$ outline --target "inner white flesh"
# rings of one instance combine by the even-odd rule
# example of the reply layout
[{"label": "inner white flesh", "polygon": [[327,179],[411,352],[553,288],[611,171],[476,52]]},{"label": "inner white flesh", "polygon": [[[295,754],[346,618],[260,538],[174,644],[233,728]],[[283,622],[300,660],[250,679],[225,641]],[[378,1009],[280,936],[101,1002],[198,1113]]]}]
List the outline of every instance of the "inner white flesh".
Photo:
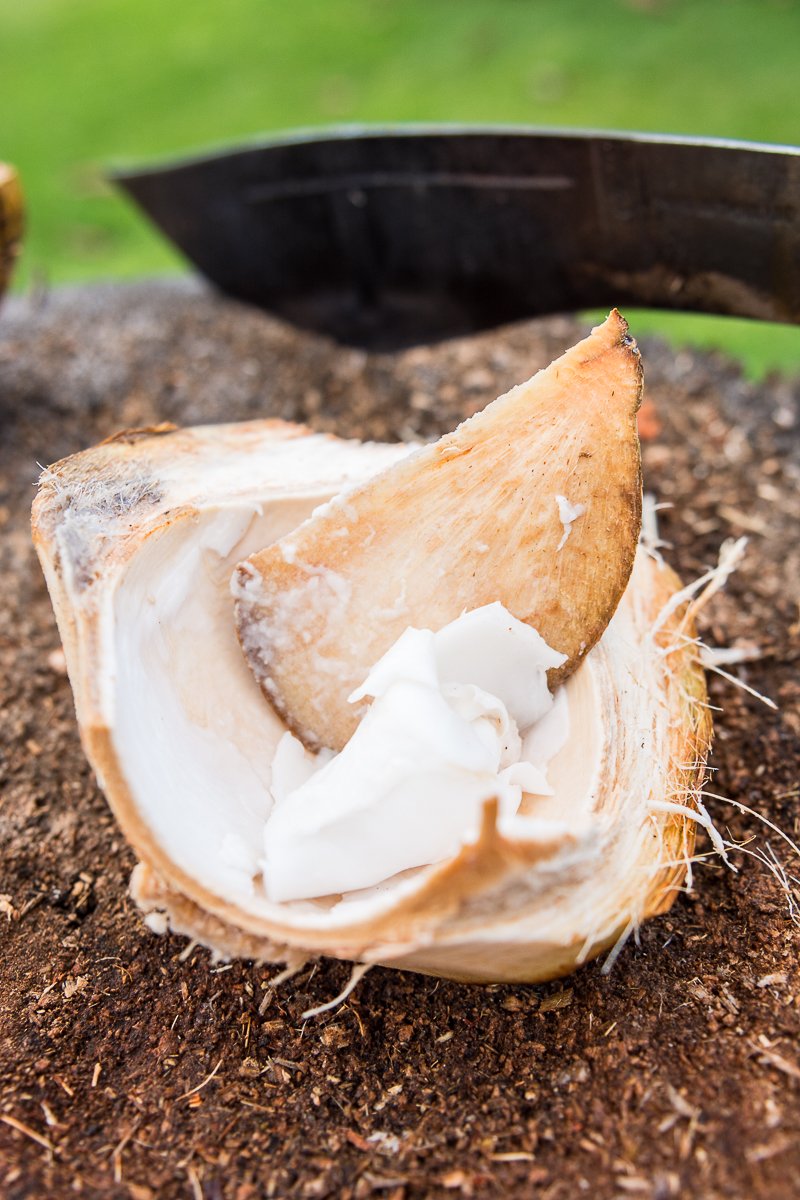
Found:
[{"label": "inner white flesh", "polygon": [[[95,662],[97,689],[91,705],[97,715],[84,713],[82,721],[110,726],[119,766],[149,839],[164,849],[186,878],[197,881],[208,904],[215,895],[246,914],[292,923],[297,929],[318,927],[322,914],[331,929],[385,911],[421,887],[434,867],[405,868],[369,887],[359,878],[337,880],[339,895],[330,895],[331,882],[302,887],[301,893],[324,897],[278,902],[270,896],[263,874],[264,832],[274,804],[270,788],[286,761],[285,727],[265,701],[244,660],[235,636],[229,583],[233,567],[245,557],[291,531],[337,489],[327,485],[314,490],[284,488],[281,494],[228,495],[224,501],[205,500],[144,538],[103,597],[98,641],[81,652]],[[556,735],[547,722],[569,708],[570,737],[546,767],[551,795],[524,796],[513,817],[512,779],[505,780],[504,832],[527,839],[551,841],[569,830],[585,832],[592,819],[600,760],[605,752],[605,734],[597,700],[597,674],[590,660],[567,683],[559,706],[540,722],[518,709],[519,696],[509,693],[500,698],[519,728],[534,723],[519,758],[541,769],[547,761],[547,742]],[[484,797],[498,795],[497,778],[513,764],[502,753],[491,779],[447,792],[445,809],[452,815],[461,797],[460,832],[447,843],[446,855],[473,836]],[[425,700],[456,723],[483,766],[493,761],[484,744],[493,723],[503,725],[502,712],[466,717],[450,705],[440,684]],[[364,466],[348,464],[349,481],[387,465],[371,453],[378,448],[362,447]],[[475,681],[456,678],[457,683],[495,695],[504,688],[479,672]],[[441,731],[432,724],[426,731],[436,753],[452,767],[452,756],[440,746]],[[445,842],[431,839],[431,848],[419,861],[437,862]],[[447,677],[448,642],[442,631],[437,661]],[[367,860],[373,852],[367,837],[349,858]],[[425,830],[430,814],[423,802],[413,824]],[[381,691],[380,671],[375,670],[369,687]],[[461,653],[457,639],[451,656],[457,663]],[[416,702],[403,710],[417,716]],[[513,678],[528,688],[522,672]],[[455,825],[443,823],[449,838]],[[513,787],[532,786],[519,778]]]},{"label": "inner white flesh", "polygon": [[[332,928],[391,907],[423,884],[428,867],[393,875],[381,866],[378,886],[367,889],[360,878],[338,880],[337,896],[331,896],[331,881],[299,889],[306,895],[325,895],[325,899],[276,902],[264,885],[265,830],[273,804],[270,786],[286,765],[285,728],[262,696],[236,641],[229,584],[231,571],[240,560],[298,526],[320,496],[285,498],[209,509],[174,523],[142,543],[113,594],[113,610],[107,614],[114,668],[107,680],[116,755],[141,818],[178,867],[205,889],[257,916],[291,921],[297,929],[317,927],[322,911]],[[525,797],[515,817],[505,805],[506,831],[530,839],[550,840],[570,829],[584,830],[589,822],[602,749],[593,673],[587,664],[564,686],[561,707],[550,710],[559,724],[569,703],[571,736],[547,765],[547,782],[553,793],[536,795],[534,815],[525,810]],[[475,777],[465,792],[450,783],[445,807],[451,818],[461,802],[463,814],[449,824],[453,849],[473,835],[483,799],[498,794],[498,771]],[[525,743],[524,757],[540,771],[558,740],[558,727],[547,733],[547,718],[535,722]],[[357,818],[357,841],[347,849],[351,865],[373,856],[367,825]],[[422,803],[409,815],[408,828],[426,829],[430,812]],[[441,851],[432,843],[420,862],[435,862]],[[440,751],[441,727],[430,726],[427,732]],[[346,817],[338,831],[348,838],[355,831]],[[515,708],[519,697],[507,696],[506,708]]]},{"label": "inner white flesh", "polygon": [[350,699],[354,702],[369,696],[373,701],[347,745],[335,756],[326,750],[313,757],[289,732],[283,736],[273,760],[271,790],[274,806],[265,826],[263,876],[267,895],[274,901],[298,900],[373,886],[405,870],[451,858],[478,833],[483,805],[494,797],[498,800],[501,829],[511,831],[523,797],[553,795],[544,768],[568,738],[568,708],[564,694],[556,706],[547,685],[547,670],[562,665],[565,656],[551,649],[537,633],[497,603],[466,613],[437,632],[408,628],[375,666]]}]

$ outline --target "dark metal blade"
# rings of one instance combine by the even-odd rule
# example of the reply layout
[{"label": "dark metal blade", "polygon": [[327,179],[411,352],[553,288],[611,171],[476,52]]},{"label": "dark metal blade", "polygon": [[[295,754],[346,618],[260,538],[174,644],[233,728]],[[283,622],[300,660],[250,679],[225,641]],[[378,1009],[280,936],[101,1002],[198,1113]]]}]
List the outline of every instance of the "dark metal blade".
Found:
[{"label": "dark metal blade", "polygon": [[113,176],[199,269],[226,293],[261,306],[293,322],[355,345],[384,348],[431,341],[533,315],[592,307],[631,304],[800,322],[800,148],[655,136],[530,130],[523,128],[434,129],[410,127],[291,136],[163,166]]}]

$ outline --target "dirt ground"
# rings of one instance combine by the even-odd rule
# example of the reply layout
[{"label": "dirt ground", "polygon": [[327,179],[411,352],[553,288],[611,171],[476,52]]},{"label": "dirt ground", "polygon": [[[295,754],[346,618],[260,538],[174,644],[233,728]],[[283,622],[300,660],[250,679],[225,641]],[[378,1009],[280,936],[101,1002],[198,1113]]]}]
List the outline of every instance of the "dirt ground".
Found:
[{"label": "dirt ground", "polygon": [[[372,359],[302,334],[186,283],[83,289],[7,304],[0,317],[0,1193],[6,1200],[111,1197],[129,1200],[250,1200],[259,1197],[497,1197],[789,1198],[800,1194],[800,936],[779,883],[755,854],[774,854],[789,874],[798,870],[790,848],[769,828],[719,798],[707,801],[719,829],[748,844],[731,858],[735,872],[713,859],[696,869],[695,889],[627,946],[608,977],[593,963],[565,981],[538,987],[470,987],[374,968],[344,1005],[304,1024],[300,1013],[335,996],[350,975],[347,965],[323,960],[274,993],[266,985],[275,969],[250,963],[213,964],[205,951],[147,932],[126,893],[132,860],[82,755],[51,607],[29,540],[28,521],[37,468],[120,429],[160,420],[192,423],[266,415],[305,419],[317,428],[381,438],[434,435],[544,364],[577,338],[578,328],[565,318],[522,324],[468,340]],[[796,837],[800,794],[800,380],[748,385],[729,361],[643,342],[648,399],[645,485],[673,507],[661,513],[669,560],[688,578],[712,564],[725,537],[749,534],[745,564],[708,612],[705,638],[716,644],[759,647],[761,658],[731,670],[779,703],[777,714],[720,677],[710,683],[718,714],[711,791],[749,805]]]}]

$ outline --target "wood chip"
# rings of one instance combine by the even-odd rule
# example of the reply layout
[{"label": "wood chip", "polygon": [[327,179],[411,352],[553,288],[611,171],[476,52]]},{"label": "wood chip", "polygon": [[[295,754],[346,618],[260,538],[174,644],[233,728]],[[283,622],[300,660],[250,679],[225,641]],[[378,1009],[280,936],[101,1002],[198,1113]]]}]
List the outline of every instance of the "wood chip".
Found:
[{"label": "wood chip", "polygon": [[765,988],[784,985],[787,983],[787,975],[783,972],[768,974],[759,979],[755,985],[759,988]]},{"label": "wood chip", "polygon": [[786,1075],[794,1079],[800,1080],[800,1066],[781,1055],[773,1050],[760,1046],[753,1046],[753,1053],[758,1056],[758,1061],[763,1065],[767,1064],[772,1066]]},{"label": "wood chip", "polygon": [[562,1010],[568,1007],[572,1004],[573,994],[573,988],[565,988],[558,992],[543,999],[539,1007],[539,1012],[546,1012]]},{"label": "wood chip", "polygon": [[178,1101],[185,1099],[194,1095],[207,1086],[214,1078],[222,1065],[223,1059],[222,1057],[207,1077],[199,1084],[195,1087],[177,1097]]},{"label": "wood chip", "polygon": [[52,1142],[46,1137],[15,1117],[5,1114],[0,1114],[0,1120],[4,1123],[30,1139],[44,1148],[52,1154],[56,1154],[56,1149]]}]

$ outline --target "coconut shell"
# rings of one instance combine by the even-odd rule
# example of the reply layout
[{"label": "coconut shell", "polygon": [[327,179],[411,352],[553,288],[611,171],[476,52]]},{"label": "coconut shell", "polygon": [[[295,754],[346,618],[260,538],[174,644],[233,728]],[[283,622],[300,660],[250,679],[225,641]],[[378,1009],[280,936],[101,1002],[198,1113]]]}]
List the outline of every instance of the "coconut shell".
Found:
[{"label": "coconut shell", "polygon": [[[187,933],[221,953],[294,963],[317,953],[471,980],[540,980],[567,972],[673,902],[694,843],[693,798],[701,782],[710,729],[704,681],[681,609],[659,623],[657,618],[679,586],[675,575],[640,551],[627,589],[604,633],[567,683],[572,725],[570,741],[554,764],[555,798],[544,817],[513,838],[499,825],[495,804],[487,803],[479,833],[450,861],[404,873],[377,895],[328,897],[312,903],[270,904],[256,878],[228,867],[218,855],[225,830],[245,826],[255,838],[264,821],[254,812],[269,756],[283,730],[241,659],[233,632],[230,572],[257,545],[296,529],[313,508],[402,460],[407,448],[343,442],[276,421],[186,430],[134,431],[45,471],[34,511],[34,535],[61,631],[83,743],[118,821],[141,861],[131,885],[152,926]],[[665,801],[685,806],[680,814],[658,807]]]}]

